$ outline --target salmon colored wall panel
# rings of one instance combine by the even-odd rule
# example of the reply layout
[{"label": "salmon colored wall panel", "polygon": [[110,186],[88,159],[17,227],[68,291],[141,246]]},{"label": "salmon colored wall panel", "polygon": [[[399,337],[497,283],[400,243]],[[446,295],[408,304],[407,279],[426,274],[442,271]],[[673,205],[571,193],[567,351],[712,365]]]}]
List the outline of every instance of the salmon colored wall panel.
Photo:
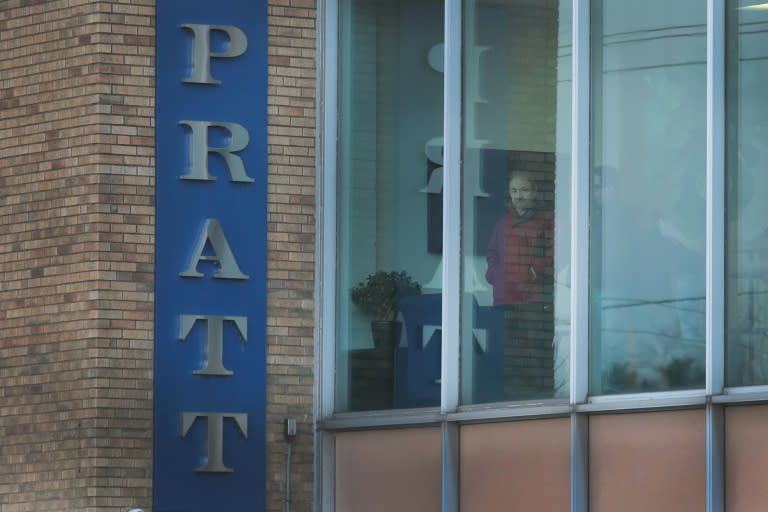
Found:
[{"label": "salmon colored wall panel", "polygon": [[460,510],[464,512],[523,511],[550,512],[561,512],[569,509],[569,470],[570,462],[569,439],[569,418],[547,419],[465,426],[461,428],[460,452],[461,456],[460,477]]},{"label": "salmon colored wall panel", "polygon": [[725,483],[726,511],[731,512],[751,512],[766,509],[768,502],[768,486],[766,486],[766,475],[768,471],[768,406],[742,406],[726,408],[725,437]]},{"label": "salmon colored wall panel", "polygon": [[338,433],[336,437],[336,512],[440,512],[440,482],[441,478],[440,461],[440,428],[414,428],[410,429]]},{"label": "salmon colored wall panel", "polygon": [[590,463],[590,512],[699,512],[705,509],[706,498],[705,465],[705,414],[701,409],[669,412],[659,412],[607,415],[597,415],[590,418],[590,439],[589,443]]}]

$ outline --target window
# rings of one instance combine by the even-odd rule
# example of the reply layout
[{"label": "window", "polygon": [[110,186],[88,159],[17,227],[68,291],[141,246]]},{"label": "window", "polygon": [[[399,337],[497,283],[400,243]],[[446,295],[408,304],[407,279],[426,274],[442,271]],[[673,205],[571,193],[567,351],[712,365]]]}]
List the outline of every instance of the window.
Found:
[{"label": "window", "polygon": [[705,295],[706,89],[706,3],[696,0],[642,2],[607,0],[592,2],[591,162],[590,235],[590,333],[591,394],[628,393],[704,387]]},{"label": "window", "polygon": [[442,157],[443,77],[442,73],[443,3],[439,1],[344,0],[340,6],[339,33],[338,120],[337,309],[336,410],[343,411],[439,406],[440,384]]},{"label": "window", "polygon": [[756,8],[753,2],[732,2],[728,3],[727,19],[726,78],[726,209],[727,317],[726,383],[730,386],[768,385],[768,267],[765,260],[768,255],[768,241],[766,237],[768,206],[759,194],[768,187],[768,175],[765,171],[768,164],[768,100],[765,93],[765,84],[768,77],[768,10]]},{"label": "window", "polygon": [[512,0],[507,1],[467,0],[464,4],[463,67],[462,244],[462,371],[461,402],[466,404],[568,397],[569,376],[570,180],[571,14],[569,2]]},{"label": "window", "polygon": [[[323,299],[321,408],[318,437],[323,448],[323,492],[348,492],[333,482],[339,449],[360,431],[372,435],[428,429],[440,445],[440,511],[451,512],[498,502],[498,495],[527,493],[523,501],[561,511],[566,498],[573,512],[608,510],[634,496],[634,506],[722,510],[724,502],[746,509],[761,496],[730,473],[757,467],[729,425],[753,437],[764,414],[753,405],[768,400],[768,280],[766,266],[768,211],[758,197],[768,177],[768,94],[768,6],[757,0],[682,0],[678,1],[581,0],[325,0],[330,23],[329,63],[327,126],[323,175],[326,195],[323,284],[332,289]],[[391,283],[393,336],[383,344],[354,291],[369,279]],[[507,463],[510,452],[532,461],[527,466],[510,465],[509,483],[484,470]],[[344,456],[340,469],[353,476],[364,463]],[[549,496],[536,491],[548,477],[557,487]],[[669,485],[681,473],[689,485]]]}]

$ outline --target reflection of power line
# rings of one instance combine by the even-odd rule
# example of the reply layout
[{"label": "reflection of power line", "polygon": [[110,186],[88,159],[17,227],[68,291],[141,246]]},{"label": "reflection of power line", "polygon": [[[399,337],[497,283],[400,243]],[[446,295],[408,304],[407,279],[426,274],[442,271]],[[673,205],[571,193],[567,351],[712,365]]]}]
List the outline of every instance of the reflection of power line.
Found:
[{"label": "reflection of power line", "polygon": [[695,296],[697,297],[692,297],[669,299],[645,300],[641,300],[625,298],[614,298],[604,299],[611,301],[615,300],[620,301],[629,301],[621,304],[603,305],[602,310],[613,309],[617,309],[642,306],[657,305],[664,305],[685,302],[703,301],[706,297]]},{"label": "reflection of power line", "polygon": [[756,291],[745,291],[739,292],[738,291],[737,296],[748,296],[763,295],[768,294],[768,290],[758,290]]},{"label": "reflection of power line", "polygon": [[700,337],[693,338],[687,337],[683,337],[677,334],[672,334],[648,330],[639,330],[612,328],[605,328],[600,331],[606,333],[626,335],[642,335],[660,338],[664,338],[675,341],[704,342],[704,338]]},{"label": "reflection of power line", "polygon": [[701,309],[692,309],[680,306],[676,306],[671,304],[665,304],[664,307],[675,311],[686,313],[694,313],[703,315],[707,312]]}]

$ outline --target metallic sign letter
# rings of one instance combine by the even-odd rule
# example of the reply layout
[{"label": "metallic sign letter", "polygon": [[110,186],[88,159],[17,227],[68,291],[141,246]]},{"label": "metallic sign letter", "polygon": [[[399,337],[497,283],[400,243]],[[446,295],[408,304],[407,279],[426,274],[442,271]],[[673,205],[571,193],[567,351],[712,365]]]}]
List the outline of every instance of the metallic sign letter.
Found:
[{"label": "metallic sign letter", "polygon": [[232,418],[235,422],[241,434],[247,439],[248,422],[246,413],[225,413],[203,412],[182,412],[182,426],[181,437],[184,438],[197,418],[203,417],[207,419],[207,451],[205,464],[195,469],[196,472],[230,473],[234,471],[230,468],[225,466],[223,462],[223,420],[226,418]]},{"label": "metallic sign letter", "polygon": [[[191,30],[193,34],[192,63],[193,67],[191,74],[181,81],[185,83],[212,84],[220,84],[221,81],[214,79],[210,73],[210,58],[233,58],[241,55],[247,50],[247,38],[241,30],[233,26],[223,25],[189,24],[182,24],[180,28]],[[225,32],[229,39],[229,45],[227,50],[223,52],[210,52],[210,32],[213,30]]]},{"label": "metallic sign letter", "polygon": [[[209,261],[219,265],[220,269],[213,274],[213,278],[245,280],[250,277],[241,272],[223,232],[220,223],[215,219],[207,219],[205,223],[203,231],[198,241],[189,265],[187,269],[179,274],[181,277],[203,277],[203,274],[197,271],[197,267],[200,261]],[[203,254],[207,243],[210,243],[214,254],[210,256]]]},{"label": "metallic sign letter", "polygon": [[[191,138],[189,146],[189,153],[190,168],[188,173],[181,176],[181,180],[206,181],[215,181],[215,177],[210,175],[208,171],[208,153],[218,153],[225,161],[232,182],[247,183],[253,183],[253,179],[247,175],[241,157],[233,154],[246,148],[249,142],[249,135],[247,130],[241,125],[235,123],[182,120],[177,124],[188,127],[191,131]],[[210,127],[224,128],[230,135],[229,145],[225,147],[209,147],[208,142],[208,131]]]},{"label": "metallic sign letter", "polygon": [[181,315],[179,339],[184,342],[197,320],[207,321],[207,329],[205,345],[207,358],[204,367],[192,373],[196,375],[229,376],[234,374],[223,366],[223,329],[224,321],[230,321],[234,323],[243,340],[247,342],[247,318],[239,316]]}]

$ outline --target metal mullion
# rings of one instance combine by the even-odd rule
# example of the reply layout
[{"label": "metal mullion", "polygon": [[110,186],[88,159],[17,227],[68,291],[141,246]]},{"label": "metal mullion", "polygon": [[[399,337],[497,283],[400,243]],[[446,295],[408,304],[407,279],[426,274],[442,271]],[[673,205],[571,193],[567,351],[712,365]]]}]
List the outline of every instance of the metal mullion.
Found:
[{"label": "metal mullion", "polygon": [[764,385],[762,386],[736,387],[726,389],[724,394],[712,397],[712,402],[715,403],[729,404],[763,402],[768,403],[768,386]]},{"label": "metal mullion", "polygon": [[589,86],[590,72],[590,0],[574,0],[573,10],[572,113],[571,230],[571,319],[570,404],[578,404],[586,402],[588,393],[588,377],[589,299],[589,239],[590,125],[590,90]]},{"label": "metal mullion", "polygon": [[315,436],[314,448],[316,456],[315,459],[316,469],[318,476],[315,481],[319,484],[315,486],[313,510],[317,512],[334,512],[335,506],[335,433],[319,430]]},{"label": "metal mullion", "polygon": [[568,404],[561,400],[548,400],[538,403],[512,403],[493,405],[488,406],[484,404],[480,406],[468,407],[462,407],[460,412],[448,414],[445,418],[449,421],[466,423],[471,422],[528,419],[536,419],[568,416],[572,409]]},{"label": "metal mullion", "polygon": [[444,127],[443,238],[442,344],[441,367],[441,410],[444,414],[458,409],[460,385],[459,380],[461,296],[461,159],[462,145],[461,130],[462,8],[462,0],[446,0],[445,7],[444,80],[444,102],[443,123]]},{"label": "metal mullion", "polygon": [[[707,5],[707,198],[706,291],[706,392],[709,397],[722,394],[724,389],[725,287],[725,77],[725,11],[724,0],[708,0]],[[724,508],[724,406],[709,402],[706,408],[706,512],[722,512]]]},{"label": "metal mullion", "polygon": [[589,415],[581,414],[576,413],[571,416],[570,428],[571,446],[570,471],[571,474],[570,497],[571,512],[587,512],[589,503],[589,480],[588,465],[589,457]]},{"label": "metal mullion", "polygon": [[444,418],[436,408],[417,409],[407,409],[365,412],[341,413],[317,422],[318,427],[324,430],[350,430],[380,428],[393,428],[413,426],[439,425]]},{"label": "metal mullion", "polygon": [[[458,410],[460,396],[461,287],[461,165],[462,143],[461,130],[462,96],[462,0],[446,0],[444,22],[444,76],[443,145],[444,150],[443,181],[443,258],[441,388],[440,410],[444,414]],[[443,420],[441,430],[441,512],[459,512],[459,424]]]},{"label": "metal mullion", "polygon": [[[335,272],[336,250],[336,192],[337,74],[338,64],[337,57],[338,9],[337,0],[318,1],[318,18],[322,23],[317,35],[319,81],[316,92],[320,107],[317,118],[318,131],[317,142],[319,163],[316,198],[321,222],[316,252],[320,268],[315,280],[316,327],[314,335],[315,344],[314,415],[319,419],[333,414],[334,406],[335,344],[335,308],[322,306],[336,304],[336,277]],[[318,430],[314,440],[314,468],[316,475],[314,490],[313,510],[317,512],[330,512],[335,510],[335,434]]]},{"label": "metal mullion", "polygon": [[460,508],[459,495],[460,449],[460,427],[457,423],[447,422],[443,422],[441,429],[441,512],[459,512]]},{"label": "metal mullion", "polygon": [[589,403],[575,406],[575,411],[584,413],[619,412],[624,412],[687,407],[703,407],[707,402],[707,398],[701,390],[692,390],[690,391],[653,393],[630,395],[612,395],[591,399]]},{"label": "metal mullion", "polygon": [[320,347],[315,352],[317,359],[315,366],[317,378],[315,383],[319,405],[316,409],[319,418],[330,417],[334,411],[336,328],[335,315],[336,293],[336,202],[337,155],[338,33],[338,0],[327,0],[321,3],[323,12],[317,14],[323,16],[324,26],[319,35],[319,54],[323,57],[319,66],[322,78],[318,91],[318,96],[321,100],[322,142],[319,146],[321,154],[318,160],[321,164],[318,202],[318,206],[322,220],[321,234],[318,238],[321,274],[316,281],[319,289],[316,293],[322,299],[318,301],[319,317],[318,327],[315,335],[316,345]]},{"label": "metal mullion", "polygon": [[[588,397],[589,369],[589,249],[590,133],[590,0],[574,0],[572,7],[572,117],[571,224],[571,281],[570,404],[574,406],[585,403]],[[571,415],[570,454],[570,511],[575,512],[587,512],[589,496],[588,416],[573,411]]]},{"label": "metal mullion", "polygon": [[725,473],[725,445],[724,405],[709,403],[706,409],[706,490],[707,494],[706,507],[706,512],[722,512],[726,509],[724,503],[725,495],[725,485],[724,481]]},{"label": "metal mullion", "polygon": [[706,389],[708,396],[722,394],[724,386],[724,334],[725,255],[725,201],[724,194],[725,186],[724,167],[725,123],[724,119],[725,87],[725,58],[724,53],[725,37],[724,0],[708,0],[707,64],[707,224],[706,267],[706,360],[707,368]]}]

